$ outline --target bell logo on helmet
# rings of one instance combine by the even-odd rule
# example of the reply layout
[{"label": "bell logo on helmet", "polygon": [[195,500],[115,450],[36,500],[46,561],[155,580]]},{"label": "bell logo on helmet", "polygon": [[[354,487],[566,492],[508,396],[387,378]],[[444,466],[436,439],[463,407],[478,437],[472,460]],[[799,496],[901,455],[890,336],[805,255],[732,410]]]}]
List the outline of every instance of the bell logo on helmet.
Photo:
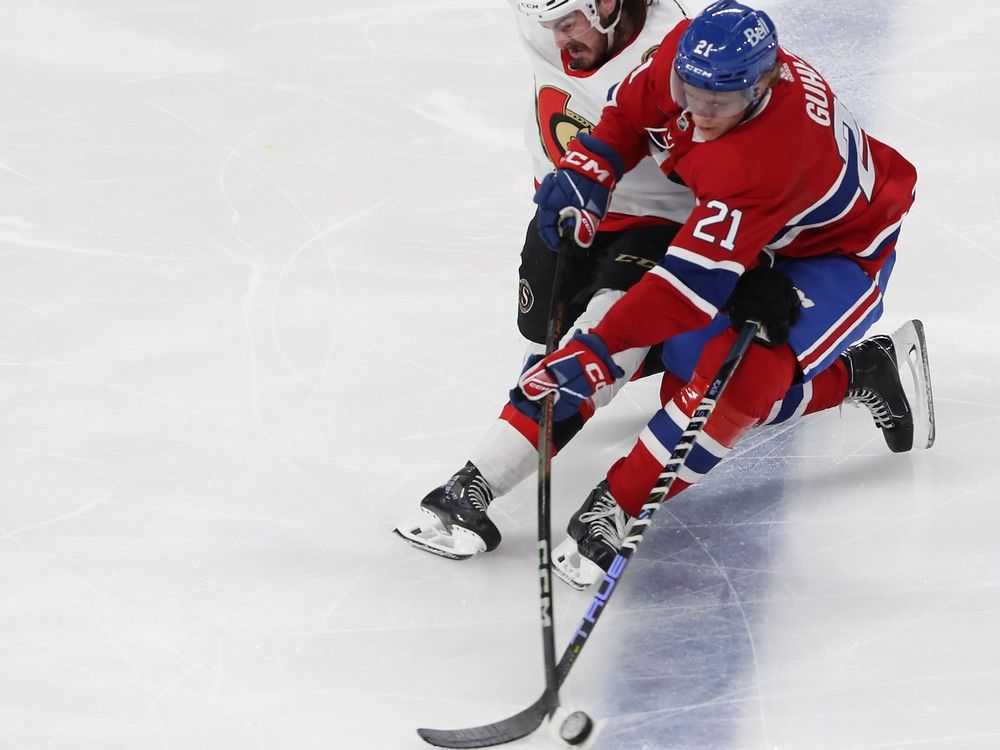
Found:
[{"label": "bell logo on helmet", "polygon": [[752,28],[744,30],[744,35],[751,46],[756,46],[771,33],[762,19],[758,17],[757,25]]}]

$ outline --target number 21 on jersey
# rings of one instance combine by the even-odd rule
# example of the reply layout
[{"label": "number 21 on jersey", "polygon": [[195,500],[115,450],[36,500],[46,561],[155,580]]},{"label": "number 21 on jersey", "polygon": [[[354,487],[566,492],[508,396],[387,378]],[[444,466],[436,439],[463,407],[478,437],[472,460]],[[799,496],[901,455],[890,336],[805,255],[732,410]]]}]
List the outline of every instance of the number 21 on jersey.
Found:
[{"label": "number 21 on jersey", "polygon": [[738,209],[730,209],[726,203],[718,200],[710,200],[705,207],[714,211],[714,213],[699,220],[691,234],[696,238],[709,243],[717,243],[724,249],[731,252],[735,246],[735,240],[743,213]]}]

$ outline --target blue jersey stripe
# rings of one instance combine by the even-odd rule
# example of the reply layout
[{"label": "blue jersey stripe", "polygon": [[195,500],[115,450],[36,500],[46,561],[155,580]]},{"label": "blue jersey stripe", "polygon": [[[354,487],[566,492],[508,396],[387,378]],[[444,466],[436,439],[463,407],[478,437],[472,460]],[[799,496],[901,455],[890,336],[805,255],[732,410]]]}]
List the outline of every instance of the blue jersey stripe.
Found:
[{"label": "blue jersey stripe", "polygon": [[742,268],[737,271],[718,265],[705,267],[668,253],[660,260],[659,265],[684,284],[688,290],[679,290],[687,296],[694,295],[705,304],[698,304],[696,300],[691,300],[701,309],[711,308],[715,310],[721,309],[729,297],[739,278]]}]

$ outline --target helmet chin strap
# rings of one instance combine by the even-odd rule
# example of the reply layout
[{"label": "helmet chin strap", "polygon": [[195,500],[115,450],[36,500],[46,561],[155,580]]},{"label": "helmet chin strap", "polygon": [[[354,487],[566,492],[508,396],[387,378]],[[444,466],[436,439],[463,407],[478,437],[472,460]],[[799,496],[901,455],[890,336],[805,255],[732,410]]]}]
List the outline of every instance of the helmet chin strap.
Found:
[{"label": "helmet chin strap", "polygon": [[615,29],[621,19],[623,10],[623,2],[620,0],[617,4],[617,14],[613,21],[606,27],[601,25],[599,11],[594,23],[594,27],[606,36],[608,45],[608,52],[610,52],[615,40]]}]

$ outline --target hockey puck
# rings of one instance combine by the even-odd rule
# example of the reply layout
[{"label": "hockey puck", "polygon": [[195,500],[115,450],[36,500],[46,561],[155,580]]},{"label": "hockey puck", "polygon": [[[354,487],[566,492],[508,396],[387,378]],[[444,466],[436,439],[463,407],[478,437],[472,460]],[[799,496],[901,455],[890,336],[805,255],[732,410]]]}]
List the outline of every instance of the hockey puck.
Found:
[{"label": "hockey puck", "polygon": [[584,743],[590,735],[594,726],[594,722],[588,714],[582,711],[574,711],[567,716],[562,722],[560,726],[559,735],[561,739],[570,745],[578,745]]}]

